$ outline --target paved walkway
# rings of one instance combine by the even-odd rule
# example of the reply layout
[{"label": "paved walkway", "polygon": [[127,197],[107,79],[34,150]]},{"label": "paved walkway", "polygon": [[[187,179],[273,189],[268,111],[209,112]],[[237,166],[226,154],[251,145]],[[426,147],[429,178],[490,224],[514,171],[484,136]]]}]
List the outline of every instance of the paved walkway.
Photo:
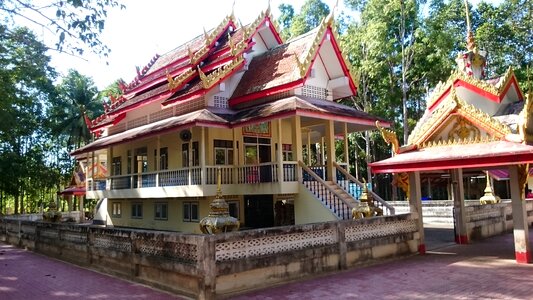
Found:
[{"label": "paved walkway", "polygon": [[[399,260],[318,277],[308,280],[290,283],[233,297],[232,299],[474,299],[533,299],[533,264],[526,265],[516,264],[514,258],[513,237],[511,233],[468,245],[448,245],[429,251],[427,255],[422,256],[416,255]],[[145,286],[118,279],[0,243],[0,299],[137,299],[179,299],[166,293],[151,289]],[[533,242],[533,229],[530,237]]]},{"label": "paved walkway", "polygon": [[119,279],[73,265],[28,251],[16,248],[12,246],[0,243],[0,300],[64,299],[181,299],[175,296],[138,284]]}]

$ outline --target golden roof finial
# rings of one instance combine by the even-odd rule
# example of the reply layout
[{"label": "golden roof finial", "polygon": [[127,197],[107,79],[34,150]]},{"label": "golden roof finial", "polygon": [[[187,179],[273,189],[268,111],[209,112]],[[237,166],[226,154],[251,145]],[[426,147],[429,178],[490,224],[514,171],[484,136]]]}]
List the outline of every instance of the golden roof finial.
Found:
[{"label": "golden roof finial", "polygon": [[464,0],[465,4],[465,12],[466,16],[467,32],[466,36],[467,42],[467,49],[470,51],[475,51],[476,47],[475,40],[471,29],[470,18],[469,10],[468,5],[468,0]]}]

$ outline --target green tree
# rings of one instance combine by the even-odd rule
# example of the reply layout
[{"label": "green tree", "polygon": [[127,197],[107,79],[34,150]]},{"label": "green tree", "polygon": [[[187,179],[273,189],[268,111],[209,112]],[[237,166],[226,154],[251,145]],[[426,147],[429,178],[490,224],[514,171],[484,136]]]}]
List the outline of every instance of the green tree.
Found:
[{"label": "green tree", "polygon": [[46,139],[48,133],[43,125],[45,117],[47,99],[54,97],[55,93],[52,81],[55,75],[53,69],[49,67],[49,57],[45,55],[46,47],[41,43],[35,40],[35,36],[25,28],[17,28],[7,32],[4,26],[0,25],[0,99],[0,117],[3,119],[0,126],[0,188],[4,195],[13,196],[15,213],[24,212],[24,200],[31,190],[31,185],[39,181],[40,177],[34,177],[37,171],[44,171],[42,167],[46,165],[45,157]]},{"label": "green tree", "polygon": [[92,136],[87,127],[85,121],[85,114],[91,119],[103,113],[103,106],[101,96],[92,79],[81,74],[78,71],[70,69],[57,88],[59,96],[51,110],[51,114],[52,126],[54,135],[64,139],[67,151],[71,151],[91,141]]},{"label": "green tree", "polygon": [[479,4],[476,13],[478,17],[475,30],[478,45],[489,53],[487,68],[489,77],[503,74],[509,66],[513,67],[518,78],[524,88],[527,81],[527,66],[532,66],[533,60],[533,1],[527,0],[509,0],[503,2],[497,6],[483,2]]},{"label": "green tree", "polygon": [[[113,0],[74,0],[52,1],[41,1],[37,2],[29,0],[2,0],[0,3],[0,19],[8,22],[12,24],[17,23],[17,18],[34,24],[46,29],[52,34],[58,36],[55,45],[55,49],[78,55],[83,55],[87,47],[97,54],[101,54],[107,56],[110,50],[101,40],[100,36],[104,28],[106,18],[109,9],[116,8],[126,8],[119,1]],[[7,32],[11,32],[10,28]]]},{"label": "green tree", "polygon": [[282,37],[287,40],[293,37],[298,36],[311,30],[318,26],[320,23],[330,12],[329,6],[320,0],[306,0],[302,6],[299,14],[294,14],[294,8],[289,4],[281,4],[279,7],[281,14],[277,21],[282,27]]}]

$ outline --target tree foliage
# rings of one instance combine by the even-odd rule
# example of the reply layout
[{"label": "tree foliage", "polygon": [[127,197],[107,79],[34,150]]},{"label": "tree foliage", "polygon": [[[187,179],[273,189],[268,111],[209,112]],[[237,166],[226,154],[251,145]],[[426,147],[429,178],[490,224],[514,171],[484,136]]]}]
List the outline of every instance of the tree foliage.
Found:
[{"label": "tree foliage", "polygon": [[[466,16],[463,0],[344,0],[345,4],[357,18],[345,21],[346,30],[341,32],[341,37],[343,50],[355,68],[359,78],[357,95],[350,99],[343,99],[344,103],[392,121],[394,130],[405,140],[425,109],[426,99],[432,88],[449,77],[450,73],[456,66],[455,59],[459,53],[466,51]],[[532,65],[533,51],[533,1],[525,0],[505,0],[498,5],[482,2],[476,7],[469,6],[470,18],[478,47],[488,52],[488,77],[502,75],[510,65],[524,88],[527,80],[526,67]],[[366,172],[366,162],[390,157],[391,153],[378,134],[370,133],[365,142],[365,134],[354,135],[351,139],[350,157],[357,155],[358,174],[362,177]],[[301,13],[295,14],[291,22],[283,13],[283,30],[287,29],[290,23],[290,35],[297,27],[298,18],[305,19],[303,6]],[[317,11],[306,11],[314,16]]]},{"label": "tree foliage", "polygon": [[104,28],[109,8],[126,8],[119,1],[113,0],[72,0],[50,1],[12,0],[2,0],[0,3],[0,17],[4,16],[6,19],[11,21],[10,24],[14,24],[18,21],[23,20],[35,25],[42,27],[57,37],[55,44],[55,48],[60,51],[66,51],[72,54],[83,55],[87,48],[96,53],[107,57],[110,50],[101,40],[100,36]]}]

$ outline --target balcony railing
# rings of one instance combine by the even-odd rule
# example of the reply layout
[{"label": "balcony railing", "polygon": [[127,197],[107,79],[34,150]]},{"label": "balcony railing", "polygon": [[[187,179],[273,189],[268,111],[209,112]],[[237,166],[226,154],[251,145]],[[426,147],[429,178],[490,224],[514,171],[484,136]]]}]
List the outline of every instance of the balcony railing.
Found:
[{"label": "balcony railing", "polygon": [[[202,167],[198,166],[195,167],[183,168],[171,170],[163,170],[156,172],[149,172],[137,174],[120,175],[108,177],[108,185],[110,190],[131,189],[153,187],[162,187],[177,186],[198,185],[202,184]],[[266,183],[273,183],[280,182],[279,166],[276,161],[271,163],[264,163],[255,165],[237,166],[219,165],[221,166],[205,166],[205,184],[209,185],[213,185],[217,184],[217,171],[221,170],[221,184],[243,184]],[[291,162],[287,161],[282,163],[283,182],[298,182],[297,169],[297,162]],[[97,184],[92,184],[90,190],[106,190],[105,179]]]}]

